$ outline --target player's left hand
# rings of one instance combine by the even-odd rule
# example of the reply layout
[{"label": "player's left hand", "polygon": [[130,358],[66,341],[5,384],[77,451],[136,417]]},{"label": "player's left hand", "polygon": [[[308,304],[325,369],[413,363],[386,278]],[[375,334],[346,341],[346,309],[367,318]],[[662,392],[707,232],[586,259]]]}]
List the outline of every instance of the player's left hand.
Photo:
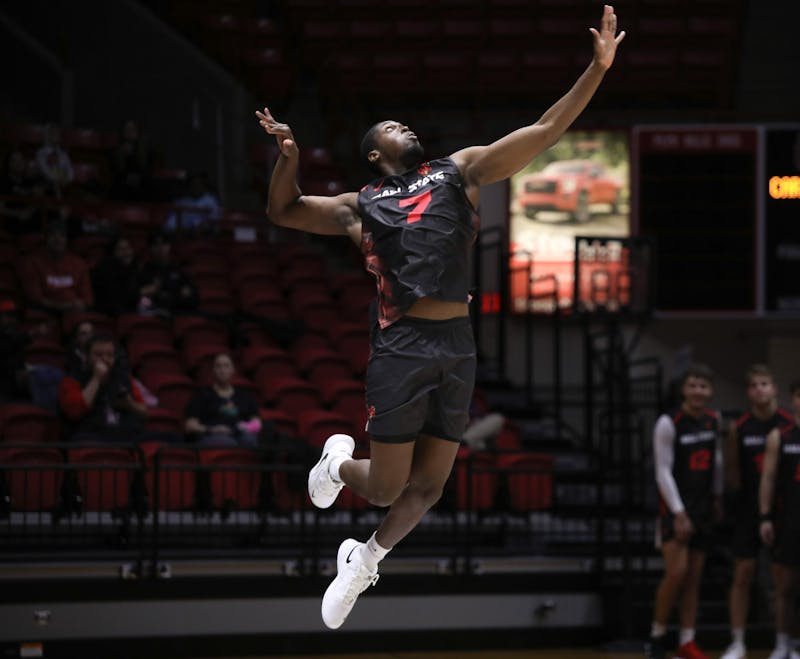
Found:
[{"label": "player's left hand", "polygon": [[594,42],[594,61],[605,69],[609,69],[614,60],[617,47],[624,38],[627,32],[622,31],[617,34],[617,18],[612,5],[604,5],[604,11],[601,21],[601,26],[600,31],[594,28],[590,28]]}]

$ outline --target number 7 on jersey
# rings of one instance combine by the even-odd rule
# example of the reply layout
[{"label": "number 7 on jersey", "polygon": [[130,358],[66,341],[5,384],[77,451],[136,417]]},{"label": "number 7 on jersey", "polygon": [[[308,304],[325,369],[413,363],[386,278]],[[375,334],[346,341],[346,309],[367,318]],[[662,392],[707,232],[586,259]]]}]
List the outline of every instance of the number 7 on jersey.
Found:
[{"label": "number 7 on jersey", "polygon": [[430,203],[432,195],[430,190],[426,191],[426,192],[404,199],[399,200],[399,207],[404,208],[408,206],[413,206],[408,215],[407,219],[407,223],[410,224],[420,221],[423,213]]}]

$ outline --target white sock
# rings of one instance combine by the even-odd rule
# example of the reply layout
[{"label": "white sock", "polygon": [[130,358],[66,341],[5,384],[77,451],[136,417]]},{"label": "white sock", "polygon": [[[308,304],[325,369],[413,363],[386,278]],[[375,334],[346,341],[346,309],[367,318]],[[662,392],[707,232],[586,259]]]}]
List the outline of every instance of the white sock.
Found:
[{"label": "white sock", "polygon": [[343,463],[351,458],[345,455],[337,454],[331,457],[329,461],[328,472],[335,482],[342,482],[340,475],[340,468]]},{"label": "white sock", "polygon": [[372,570],[377,569],[378,562],[384,558],[392,548],[384,548],[378,544],[375,533],[374,533],[365,544],[362,549],[362,558],[365,564]]},{"label": "white sock", "polygon": [[733,643],[744,645],[744,640],[745,630],[742,628],[736,628],[731,630],[731,634]]},{"label": "white sock", "polygon": [[776,633],[776,649],[780,649],[785,650],[788,652],[789,648],[789,637],[788,633]]},{"label": "white sock", "polygon": [[659,638],[664,636],[666,632],[666,625],[661,623],[653,622],[651,628],[651,637],[655,638]]},{"label": "white sock", "polygon": [[695,639],[695,629],[691,628],[682,628],[680,631],[679,641],[679,645],[683,645],[692,641]]}]

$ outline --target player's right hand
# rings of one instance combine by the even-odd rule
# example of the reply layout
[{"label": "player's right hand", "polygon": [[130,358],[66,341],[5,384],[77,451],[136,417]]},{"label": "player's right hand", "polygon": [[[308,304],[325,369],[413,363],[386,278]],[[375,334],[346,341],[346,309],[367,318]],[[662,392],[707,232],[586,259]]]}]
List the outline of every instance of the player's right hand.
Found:
[{"label": "player's right hand", "polygon": [[298,149],[291,130],[287,124],[278,122],[271,114],[266,106],[262,112],[258,111],[255,112],[260,124],[264,129],[267,134],[275,135],[277,142],[281,152],[286,158],[297,156]]},{"label": "player's right hand", "polygon": [[771,521],[766,520],[766,521],[761,522],[759,531],[762,540],[765,545],[769,547],[773,545],[775,538],[774,527]]},{"label": "player's right hand", "polygon": [[674,522],[675,537],[680,542],[687,543],[695,531],[691,520],[685,512],[680,512],[675,515]]}]

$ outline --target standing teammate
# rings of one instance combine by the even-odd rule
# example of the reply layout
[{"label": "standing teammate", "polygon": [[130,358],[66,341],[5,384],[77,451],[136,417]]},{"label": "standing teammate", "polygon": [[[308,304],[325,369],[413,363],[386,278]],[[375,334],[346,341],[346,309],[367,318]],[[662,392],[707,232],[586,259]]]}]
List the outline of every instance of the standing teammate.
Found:
[{"label": "standing teammate", "polygon": [[768,659],[800,659],[800,653],[791,650],[789,642],[789,631],[797,589],[798,569],[800,565],[800,426],[800,380],[790,386],[791,402],[794,414],[793,423],[787,427],[773,429],[767,437],[759,492],[760,534],[764,544],[772,548],[773,567],[772,571],[775,591],[776,645]]},{"label": "standing teammate", "polygon": [[745,635],[751,586],[761,542],[759,530],[759,486],[767,435],[775,428],[782,428],[793,423],[793,415],[778,406],[776,387],[770,370],[764,364],[754,364],[747,370],[747,393],[750,409],[733,424],[728,439],[725,464],[729,482],[733,490],[737,492],[736,516],[732,544],[734,563],[733,579],[729,599],[730,618],[732,642],[720,659],[742,659],[746,658]]},{"label": "standing teammate", "polygon": [[682,659],[706,659],[706,655],[699,649],[694,640],[700,583],[706,553],[709,548],[714,507],[719,504],[723,486],[723,470],[720,440],[720,414],[706,408],[713,392],[713,375],[707,365],[691,364],[683,378],[681,390],[683,401],[681,407],[671,415],[663,414],[656,422],[653,439],[656,482],[660,497],[658,531],[666,571],[657,590],[648,656],[654,659],[665,658],[664,636],[671,611],[679,596],[680,638],[676,656]]},{"label": "standing teammate", "polygon": [[363,249],[367,269],[376,277],[378,289],[378,323],[372,329],[370,358],[366,379],[370,460],[352,460],[354,441],[347,435],[334,435],[325,443],[321,459],[309,474],[309,493],[313,504],[324,509],[332,504],[345,484],[375,505],[391,507],[377,530],[364,544],[349,538],[340,545],[337,556],[338,573],[322,599],[322,619],[329,628],[340,627],[361,592],[378,580],[378,562],[413,529],[439,497],[451,471],[465,425],[474,382],[476,354],[467,308],[471,249],[477,233],[479,187],[507,178],[522,169],[531,159],[557,141],[588,104],[612,62],[625,33],[617,34],[617,18],[611,6],[605,5],[600,30],[593,29],[593,60],[571,89],[533,124],[516,130],[488,146],[471,146],[439,160],[427,161],[417,136],[399,121],[380,121],[367,132],[360,147],[363,157],[379,177],[357,192],[325,197],[303,195],[296,182],[299,152],[289,126],[276,121],[267,108],[256,114],[266,132],[275,136],[281,151],[270,182],[268,216],[278,225],[320,234],[346,234]]}]

